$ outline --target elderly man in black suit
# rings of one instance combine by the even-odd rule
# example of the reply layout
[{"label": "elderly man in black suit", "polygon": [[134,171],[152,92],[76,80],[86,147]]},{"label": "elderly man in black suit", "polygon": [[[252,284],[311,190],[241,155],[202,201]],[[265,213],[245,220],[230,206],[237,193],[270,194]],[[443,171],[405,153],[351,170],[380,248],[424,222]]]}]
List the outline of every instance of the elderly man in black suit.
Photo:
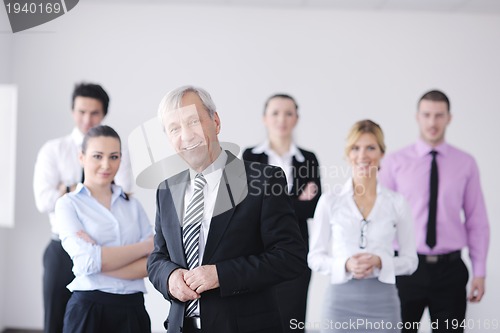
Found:
[{"label": "elderly man in black suit", "polygon": [[168,138],[176,151],[188,165],[188,169],[162,182],[157,190],[157,200],[155,248],[148,261],[149,278],[153,284],[171,304],[170,312],[165,324],[168,333],[213,332],[263,332],[274,333],[282,331],[276,300],[271,289],[275,285],[300,275],[306,269],[306,249],[300,233],[290,200],[286,193],[286,182],[283,172],[280,168],[242,161],[229,152],[222,149],[218,140],[221,123],[210,95],[201,88],[186,86],[169,92],[160,104],[159,115]]}]

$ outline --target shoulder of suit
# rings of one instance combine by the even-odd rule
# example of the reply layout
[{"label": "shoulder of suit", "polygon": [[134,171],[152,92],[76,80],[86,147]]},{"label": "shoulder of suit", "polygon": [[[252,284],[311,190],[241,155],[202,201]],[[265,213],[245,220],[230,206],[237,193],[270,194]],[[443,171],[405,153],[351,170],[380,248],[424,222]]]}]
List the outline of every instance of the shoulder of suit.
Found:
[{"label": "shoulder of suit", "polygon": [[250,148],[246,148],[243,153],[243,155],[248,154],[253,154],[252,151],[255,147],[248,147]]},{"label": "shoulder of suit", "polygon": [[185,181],[186,175],[186,173],[190,173],[188,169],[182,171],[177,174],[170,177],[166,179],[159,184],[157,189],[159,190],[163,190],[167,189],[170,185],[177,184],[181,182]]},{"label": "shoulder of suit", "polygon": [[260,156],[264,153],[257,154],[253,152],[253,149],[256,147],[251,147],[246,149],[245,149],[242,155],[242,159],[247,160],[253,161],[254,160],[256,161],[258,156]]},{"label": "shoulder of suit", "polygon": [[255,161],[243,160],[247,174],[250,175],[267,175],[274,174],[279,171],[281,170],[281,168],[267,164],[260,163]]},{"label": "shoulder of suit", "polygon": [[298,148],[299,150],[302,154],[306,160],[308,160],[317,159],[314,153],[310,151],[303,149],[299,147]]}]

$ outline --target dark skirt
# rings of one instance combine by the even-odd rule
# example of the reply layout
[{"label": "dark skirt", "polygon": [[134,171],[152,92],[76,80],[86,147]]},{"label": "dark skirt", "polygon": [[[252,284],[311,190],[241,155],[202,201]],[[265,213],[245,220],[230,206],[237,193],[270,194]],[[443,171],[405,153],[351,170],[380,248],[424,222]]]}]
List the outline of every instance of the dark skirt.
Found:
[{"label": "dark skirt", "polygon": [[377,278],[361,279],[362,280],[353,279],[343,284],[331,284],[325,296],[321,332],[374,332],[378,333],[387,332],[396,333],[401,331],[398,327],[401,321],[401,315],[400,302],[395,284],[390,284],[382,283]]},{"label": "dark skirt", "polygon": [[75,291],[72,295],[67,305],[64,320],[63,333],[135,333],[151,333],[151,324],[149,316],[145,309],[143,293],[125,294],[114,294],[97,291]]}]

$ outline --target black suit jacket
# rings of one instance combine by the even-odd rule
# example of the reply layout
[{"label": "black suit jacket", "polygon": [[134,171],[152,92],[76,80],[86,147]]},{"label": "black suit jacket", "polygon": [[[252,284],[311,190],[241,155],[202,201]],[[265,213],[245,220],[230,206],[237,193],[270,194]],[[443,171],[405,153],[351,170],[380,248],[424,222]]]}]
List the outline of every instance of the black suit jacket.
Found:
[{"label": "black suit jacket", "polygon": [[[316,206],[320,196],[321,196],[321,186],[318,161],[314,153],[298,148],[306,160],[299,162],[293,157],[292,161],[293,171],[293,183],[292,188],[289,194],[292,200],[293,207],[295,211],[303,239],[308,245],[308,235],[307,220],[313,217]],[[314,182],[318,188],[318,193],[312,200],[304,201],[298,200],[299,195],[302,193],[308,182]],[[249,148],[244,151],[243,156],[242,156],[244,160],[268,164],[268,155],[264,153],[256,154],[251,152],[253,148]]]},{"label": "black suit jacket", "polygon": [[[228,159],[221,181],[204,253],[202,265],[216,264],[220,287],[203,293],[200,299],[200,310],[203,332],[226,332],[230,333],[243,332],[281,332],[279,315],[271,287],[276,284],[296,277],[306,269],[306,249],[301,237],[289,198],[286,194],[286,183],[282,169],[255,163],[243,162],[227,151]],[[176,268],[187,268],[182,242],[182,234],[180,216],[182,216],[184,195],[189,175],[187,170],[161,183],[157,192],[156,232],[154,249],[148,260],[149,278],[153,284],[171,304],[169,316],[164,324],[168,333],[182,332],[185,304],[169,295],[167,282],[170,275]]]}]

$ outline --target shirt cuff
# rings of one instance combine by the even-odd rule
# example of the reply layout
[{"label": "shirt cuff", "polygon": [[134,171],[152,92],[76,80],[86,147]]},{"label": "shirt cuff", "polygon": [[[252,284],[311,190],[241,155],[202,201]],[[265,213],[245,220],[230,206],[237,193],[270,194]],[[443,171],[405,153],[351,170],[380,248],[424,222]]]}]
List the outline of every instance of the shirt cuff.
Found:
[{"label": "shirt cuff", "polygon": [[344,283],[352,279],[352,275],[351,273],[346,271],[346,263],[349,258],[349,256],[344,256],[340,257],[336,257],[333,259],[332,266],[331,277],[330,282],[334,284],[339,284]]},{"label": "shirt cuff", "polygon": [[378,279],[380,281],[384,283],[391,284],[395,284],[396,280],[395,277],[394,260],[392,256],[381,254],[376,254],[380,257],[382,266],[379,272]]}]

